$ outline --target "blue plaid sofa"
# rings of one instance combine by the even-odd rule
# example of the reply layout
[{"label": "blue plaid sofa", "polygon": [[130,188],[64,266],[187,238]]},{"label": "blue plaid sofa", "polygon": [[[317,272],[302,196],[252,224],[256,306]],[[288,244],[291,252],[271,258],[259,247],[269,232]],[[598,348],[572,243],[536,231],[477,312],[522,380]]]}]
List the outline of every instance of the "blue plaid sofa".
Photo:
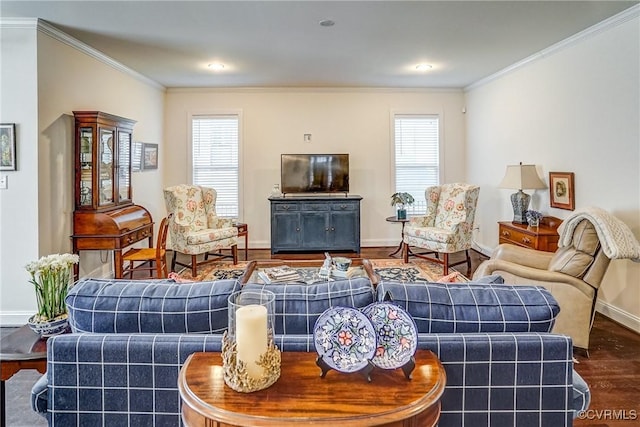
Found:
[{"label": "blue plaid sofa", "polygon": [[[432,350],[444,365],[447,377],[439,426],[571,426],[575,415],[589,406],[588,386],[572,369],[572,343],[569,337],[549,333],[559,310],[558,304],[545,288],[530,286],[510,286],[497,283],[479,283],[458,284],[381,282],[375,289],[367,278],[359,278],[312,285],[267,285],[276,295],[276,342],[282,351],[314,351],[312,333],[316,318],[330,306],[364,307],[377,300],[391,300],[412,314],[418,329],[418,348]],[[66,300],[72,332],[48,339],[47,373],[32,387],[32,406],[54,426],[182,426],[177,380],[180,367],[191,353],[199,351],[220,351],[222,333],[227,325],[227,298],[233,292],[260,288],[264,285],[248,283],[242,287],[234,280],[177,284],[171,280],[149,280],[143,281],[80,279],[71,290]]]}]

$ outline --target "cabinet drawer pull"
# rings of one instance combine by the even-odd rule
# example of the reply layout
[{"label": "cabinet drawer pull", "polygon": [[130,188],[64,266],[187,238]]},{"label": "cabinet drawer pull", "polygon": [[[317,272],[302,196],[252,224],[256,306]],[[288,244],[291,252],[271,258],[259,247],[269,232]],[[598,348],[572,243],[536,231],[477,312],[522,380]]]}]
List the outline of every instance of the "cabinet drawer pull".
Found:
[{"label": "cabinet drawer pull", "polygon": [[296,232],[299,232],[300,230],[300,229],[298,226],[296,229]]},{"label": "cabinet drawer pull", "polygon": [[324,231],[327,231],[328,233],[329,229],[328,227],[324,229],[326,230]]},{"label": "cabinet drawer pull", "polygon": [[341,203],[340,208],[344,210],[345,208],[346,210],[347,206],[346,204],[342,204]]},{"label": "cabinet drawer pull", "polygon": [[284,210],[289,210],[290,206],[288,205],[284,205],[282,206]]},{"label": "cabinet drawer pull", "polygon": [[503,232],[502,230],[502,235],[506,237],[510,237],[510,232],[505,230]]},{"label": "cabinet drawer pull", "polygon": [[523,237],[522,240],[522,242],[526,244],[530,244],[531,242],[531,240],[527,237]]}]

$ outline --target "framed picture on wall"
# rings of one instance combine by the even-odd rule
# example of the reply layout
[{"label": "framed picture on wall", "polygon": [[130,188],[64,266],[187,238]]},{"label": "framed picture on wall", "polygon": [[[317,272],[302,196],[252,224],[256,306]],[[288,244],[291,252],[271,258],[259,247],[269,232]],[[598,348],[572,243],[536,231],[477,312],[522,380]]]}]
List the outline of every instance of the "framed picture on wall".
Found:
[{"label": "framed picture on wall", "polygon": [[132,171],[137,172],[142,170],[142,152],[144,143],[140,142],[132,142]]},{"label": "framed picture on wall", "polygon": [[158,144],[148,143],[143,143],[142,162],[142,169],[146,170],[151,169],[158,169]]},{"label": "framed picture on wall", "polygon": [[0,170],[17,170],[16,163],[16,147],[15,124],[0,124]]},{"label": "framed picture on wall", "polygon": [[561,209],[574,210],[575,206],[574,179],[574,173],[568,172],[549,172],[550,200],[550,206]]}]

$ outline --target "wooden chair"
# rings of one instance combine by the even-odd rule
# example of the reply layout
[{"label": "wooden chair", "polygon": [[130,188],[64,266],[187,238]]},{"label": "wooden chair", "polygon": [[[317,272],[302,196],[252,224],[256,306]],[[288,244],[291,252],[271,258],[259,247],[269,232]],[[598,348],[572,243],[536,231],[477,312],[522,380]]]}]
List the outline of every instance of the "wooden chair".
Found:
[{"label": "wooden chair", "polygon": [[[166,278],[168,274],[167,270],[166,251],[166,244],[168,228],[169,223],[168,218],[163,218],[160,224],[156,248],[132,248],[123,255],[123,261],[129,263],[127,267],[126,264],[123,269],[123,278],[129,273],[129,278],[133,278],[134,271],[149,271],[150,277],[153,277],[153,272],[156,271],[157,278]],[[137,265],[133,263],[142,263]]]}]

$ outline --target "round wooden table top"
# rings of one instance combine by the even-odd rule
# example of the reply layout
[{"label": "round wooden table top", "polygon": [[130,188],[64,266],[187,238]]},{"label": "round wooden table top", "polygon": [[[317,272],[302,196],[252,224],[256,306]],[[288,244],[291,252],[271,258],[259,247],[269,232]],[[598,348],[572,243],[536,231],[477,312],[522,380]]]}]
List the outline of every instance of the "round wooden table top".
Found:
[{"label": "round wooden table top", "polygon": [[178,385],[183,404],[183,420],[186,426],[222,425],[227,426],[286,426],[290,425],[355,426],[432,426],[436,424],[440,413],[440,398],[444,390],[446,379],[445,371],[437,357],[429,350],[418,350],[415,355],[416,367],[409,381],[400,369],[394,370],[373,369],[370,382],[360,373],[346,374],[330,370],[324,378],[320,377],[321,371],[315,362],[317,354],[301,352],[282,352],[281,376],[275,384],[266,389],[250,393],[235,392],[224,383],[221,355],[213,352],[195,353],[189,356],[179,375]]}]

